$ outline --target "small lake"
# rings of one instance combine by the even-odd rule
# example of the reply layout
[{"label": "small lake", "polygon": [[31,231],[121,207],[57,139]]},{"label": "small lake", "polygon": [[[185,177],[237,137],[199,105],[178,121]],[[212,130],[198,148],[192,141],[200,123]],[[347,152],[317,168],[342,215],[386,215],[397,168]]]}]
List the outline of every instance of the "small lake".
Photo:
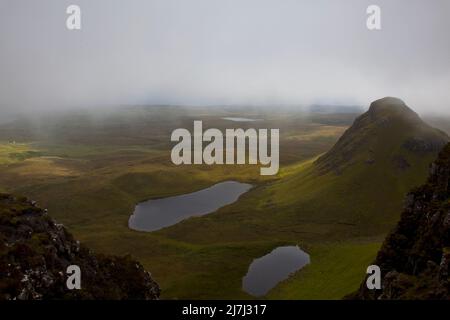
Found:
[{"label": "small lake", "polygon": [[159,199],[149,200],[138,204],[129,219],[129,228],[138,231],[155,231],[175,224],[190,217],[201,216],[215,211],[224,206],[237,201],[239,197],[250,189],[253,185],[232,181],[226,181],[199,191],[187,194]]},{"label": "small lake", "polygon": [[310,263],[310,256],[299,248],[298,246],[286,246],[282,247],[278,247],[268,254],[260,258],[255,259],[251,264],[246,275],[243,279],[242,284],[244,291],[253,296],[258,297],[265,295],[280,282],[287,279],[292,274]]},{"label": "small lake", "polygon": [[248,118],[234,117],[225,117],[221,119],[232,121],[235,122],[249,122],[262,121],[262,119],[252,119]]}]

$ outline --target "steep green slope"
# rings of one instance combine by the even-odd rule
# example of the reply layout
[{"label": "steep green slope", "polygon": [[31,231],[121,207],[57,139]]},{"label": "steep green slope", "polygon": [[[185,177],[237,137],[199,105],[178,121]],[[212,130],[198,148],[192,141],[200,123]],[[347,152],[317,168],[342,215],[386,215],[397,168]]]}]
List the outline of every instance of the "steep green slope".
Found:
[{"label": "steep green slope", "polygon": [[[400,100],[393,98],[385,98],[372,103],[368,112],[356,119],[352,127],[348,129],[332,149],[308,168],[269,187],[266,192],[281,211],[295,215],[299,220],[314,223],[344,224],[350,226],[345,232],[347,237],[375,235],[387,232],[398,219],[398,213],[401,209],[403,197],[410,188],[421,184],[425,180],[428,166],[448,140],[446,134],[427,125],[419,117]],[[331,227],[326,235],[333,238],[340,229]]]},{"label": "steep green slope", "polygon": [[440,154],[438,160],[430,167],[430,176],[427,183],[408,194],[406,206],[402,214],[401,219],[394,231],[388,236],[374,263],[380,267],[382,272],[382,290],[368,290],[364,280],[361,285],[360,290],[347,298],[373,299],[450,299],[450,147],[450,143]]}]

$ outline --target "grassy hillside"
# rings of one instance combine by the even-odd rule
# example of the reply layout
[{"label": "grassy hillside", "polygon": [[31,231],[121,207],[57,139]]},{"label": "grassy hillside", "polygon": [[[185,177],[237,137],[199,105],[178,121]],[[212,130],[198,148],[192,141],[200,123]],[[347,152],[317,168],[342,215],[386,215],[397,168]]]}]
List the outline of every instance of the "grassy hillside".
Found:
[{"label": "grassy hillside", "polygon": [[[39,156],[4,164],[0,173],[0,186],[9,191],[18,192],[36,199],[70,229],[78,239],[100,252],[133,255],[150,271],[161,287],[163,298],[251,298],[241,290],[241,280],[253,259],[268,253],[279,245],[298,244],[311,255],[311,264],[268,294],[267,298],[322,298],[337,299],[356,289],[368,263],[372,261],[383,237],[396,222],[404,193],[412,186],[423,182],[429,162],[435,157],[437,151],[414,148],[416,144],[405,144],[412,136],[429,142],[429,135],[446,140],[446,136],[424,125],[411,126],[396,116],[390,126],[369,124],[360,129],[372,133],[363,135],[367,139],[350,146],[352,151],[329,157],[330,152],[316,162],[317,157],[329,150],[354,119],[354,115],[336,114],[307,115],[293,111],[257,114],[233,111],[195,109],[181,112],[168,108],[128,114],[124,116],[110,115],[105,120],[70,117],[16,133],[13,126],[0,128],[0,134],[6,141],[20,136],[29,149],[39,152]],[[258,167],[244,166],[203,166],[175,167],[169,161],[170,148],[169,133],[175,128],[192,126],[193,119],[203,119],[206,126],[218,128],[256,126],[281,129],[280,151],[282,164],[279,176],[261,178]],[[256,186],[237,202],[209,215],[190,219],[166,229],[151,233],[131,231],[127,227],[127,221],[136,203],[142,200],[190,192],[229,179],[252,183]],[[265,120],[248,124],[224,122],[223,116],[252,116]],[[10,159],[10,151],[5,151],[3,157]],[[348,130],[341,140],[349,136]]]},{"label": "grassy hillside", "polygon": [[373,264],[378,265],[381,270],[383,287],[378,290],[368,290],[365,284],[366,279],[362,280],[359,290],[348,297],[354,299],[383,300],[448,300],[450,296],[449,274],[450,268],[450,192],[449,188],[450,178],[450,143],[442,151],[437,159],[430,168],[427,183],[415,189],[408,194],[407,203],[401,215],[401,219],[393,231],[388,235]]},{"label": "grassy hillside", "polygon": [[357,280],[373,257],[379,245],[378,240],[393,227],[398,220],[404,197],[409,189],[420,184],[426,179],[428,167],[448,138],[444,133],[430,127],[400,101],[392,99],[384,99],[374,103],[368,112],[359,118],[331,150],[316,161],[310,161],[286,168],[281,174],[281,179],[252,190],[237,203],[201,219],[193,219],[158,232],[170,238],[198,244],[232,242],[284,241],[295,244],[300,243],[311,255],[312,264],[281,286],[285,289],[272,296],[280,298],[286,293],[286,297],[307,298],[336,298],[350,288],[357,286]]},{"label": "grassy hillside", "polygon": [[[280,137],[282,170],[297,170],[298,163],[327,151],[356,116],[351,114],[318,114],[314,116],[295,111],[255,112],[215,109],[155,107],[113,110],[106,114],[74,113],[50,115],[36,118],[19,118],[14,122],[0,127],[0,136],[3,140],[0,158],[5,160],[0,166],[0,190],[27,195],[49,209],[50,214],[65,224],[76,237],[99,252],[121,254],[129,253],[140,260],[162,284],[164,298],[179,297],[249,297],[240,290],[240,281],[252,259],[269,251],[275,246],[286,243],[285,240],[260,240],[250,242],[242,229],[236,228],[235,233],[242,233],[242,242],[214,242],[215,233],[201,235],[202,243],[184,241],[159,233],[142,233],[129,230],[126,225],[136,203],[143,200],[194,191],[223,180],[234,179],[260,185],[277,177],[261,177],[257,166],[200,166],[176,167],[170,163],[170,131],[179,127],[191,128],[194,118],[203,120],[205,126],[222,128],[235,127],[257,127],[282,128]],[[254,123],[234,123],[220,119],[226,116],[241,116],[265,119]],[[38,152],[34,157],[27,157],[29,151]]]},{"label": "grassy hillside", "polygon": [[[393,99],[383,99],[373,103],[369,111],[357,119],[353,125],[341,138],[331,150],[321,157],[310,167],[269,187],[264,197],[268,198],[286,214],[290,212],[302,221],[333,224],[335,226],[341,224],[352,227],[345,231],[347,237],[376,235],[388,231],[397,220],[402,204],[401,200],[411,187],[421,184],[426,178],[428,166],[448,140],[446,134],[427,125],[411,110],[400,101]],[[331,227],[328,231],[327,237],[339,236],[340,227]]]}]

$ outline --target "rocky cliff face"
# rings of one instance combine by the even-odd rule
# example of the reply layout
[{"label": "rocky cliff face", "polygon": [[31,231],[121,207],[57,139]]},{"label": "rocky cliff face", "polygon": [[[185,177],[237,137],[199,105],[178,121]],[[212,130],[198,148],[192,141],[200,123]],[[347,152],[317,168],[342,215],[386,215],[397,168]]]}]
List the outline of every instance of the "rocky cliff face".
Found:
[{"label": "rocky cliff face", "polygon": [[450,144],[448,144],[439,155],[438,160],[431,165],[429,178],[426,184],[414,190],[408,195],[405,208],[400,221],[395,229],[386,239],[374,263],[380,267],[382,272],[382,290],[371,291],[366,288],[365,280],[361,286],[360,290],[348,298],[369,299],[450,299],[450,162]]},{"label": "rocky cliff face", "polygon": [[[38,208],[34,203],[22,198],[17,198],[10,195],[0,194],[0,300],[54,299],[155,299],[159,297],[160,289],[143,266],[129,257],[121,257],[96,255],[73,238],[62,225],[58,224],[47,215],[46,211]],[[69,265],[78,265],[81,270],[81,290],[69,290],[66,285],[67,275],[66,270]]]}]

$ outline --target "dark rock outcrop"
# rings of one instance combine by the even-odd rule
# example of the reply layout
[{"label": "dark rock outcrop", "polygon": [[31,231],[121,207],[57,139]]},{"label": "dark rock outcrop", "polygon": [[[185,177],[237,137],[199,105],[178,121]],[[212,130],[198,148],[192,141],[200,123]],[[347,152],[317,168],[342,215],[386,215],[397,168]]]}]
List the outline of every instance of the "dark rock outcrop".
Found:
[{"label": "dark rock outcrop", "polygon": [[450,299],[450,162],[450,143],[441,152],[437,160],[430,166],[430,175],[426,184],[412,191],[407,197],[405,208],[400,221],[395,229],[386,239],[374,263],[380,267],[382,272],[382,290],[367,290],[365,280],[358,291],[346,298],[361,299]]},{"label": "dark rock outcrop", "polygon": [[[73,238],[63,226],[58,224],[47,215],[46,211],[36,207],[35,203],[22,198],[17,198],[10,195],[0,194],[0,300],[57,299],[155,299],[159,297],[160,289],[140,263],[136,262],[129,256],[123,257],[96,255]],[[69,265],[78,265],[81,270],[81,289],[69,290],[66,285],[67,277],[66,270]]]}]

